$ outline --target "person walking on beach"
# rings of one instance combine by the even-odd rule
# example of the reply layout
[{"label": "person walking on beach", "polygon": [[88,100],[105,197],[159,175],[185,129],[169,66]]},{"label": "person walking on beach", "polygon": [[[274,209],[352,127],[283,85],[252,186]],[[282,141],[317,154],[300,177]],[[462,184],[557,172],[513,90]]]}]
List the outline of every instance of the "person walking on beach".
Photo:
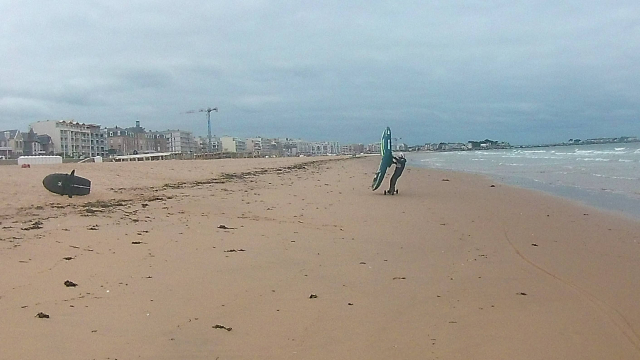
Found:
[{"label": "person walking on beach", "polygon": [[406,164],[406,160],[403,153],[399,153],[397,157],[395,155],[393,158],[393,163],[396,165],[395,170],[390,180],[390,185],[389,190],[386,192],[393,195],[396,191],[395,186],[398,179],[402,174],[404,170]]}]

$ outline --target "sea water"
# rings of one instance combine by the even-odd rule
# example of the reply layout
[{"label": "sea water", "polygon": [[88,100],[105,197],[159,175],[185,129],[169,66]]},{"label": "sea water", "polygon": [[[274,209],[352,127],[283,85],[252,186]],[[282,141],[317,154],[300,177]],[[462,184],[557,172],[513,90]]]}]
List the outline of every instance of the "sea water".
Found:
[{"label": "sea water", "polygon": [[449,152],[416,152],[408,155],[409,166],[443,169],[484,174],[501,182],[522,187],[536,189],[608,210],[616,211],[640,220],[640,142],[608,144],[562,146],[527,148],[517,148],[498,150],[461,151]]}]

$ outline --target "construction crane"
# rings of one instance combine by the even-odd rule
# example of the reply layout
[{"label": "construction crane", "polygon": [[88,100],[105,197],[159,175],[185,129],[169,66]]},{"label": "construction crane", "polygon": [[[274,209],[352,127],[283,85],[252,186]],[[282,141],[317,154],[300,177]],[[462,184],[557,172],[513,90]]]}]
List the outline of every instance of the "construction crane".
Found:
[{"label": "construction crane", "polygon": [[211,108],[207,107],[209,108],[197,110],[190,110],[185,113],[207,112],[208,135],[208,152],[211,153],[213,152],[211,126],[210,115],[212,111],[218,112],[218,108],[217,107]]}]

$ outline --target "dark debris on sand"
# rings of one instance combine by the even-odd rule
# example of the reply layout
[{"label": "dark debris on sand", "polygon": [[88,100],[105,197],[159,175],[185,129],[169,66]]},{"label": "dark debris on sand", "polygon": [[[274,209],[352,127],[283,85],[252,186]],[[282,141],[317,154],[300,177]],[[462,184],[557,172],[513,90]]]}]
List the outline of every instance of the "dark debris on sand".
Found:
[{"label": "dark debris on sand", "polygon": [[65,286],[68,287],[77,287],[78,285],[78,284],[73,282],[69,280],[66,280],[64,283]]},{"label": "dark debris on sand", "polygon": [[217,329],[223,329],[229,331],[233,330],[232,329],[231,327],[227,327],[223,325],[217,324],[213,326],[212,327],[212,328]]},{"label": "dark debris on sand", "polygon": [[21,228],[21,230],[25,230],[27,231],[29,230],[42,229],[43,222],[38,220],[36,221],[35,221],[30,225],[26,227]]}]

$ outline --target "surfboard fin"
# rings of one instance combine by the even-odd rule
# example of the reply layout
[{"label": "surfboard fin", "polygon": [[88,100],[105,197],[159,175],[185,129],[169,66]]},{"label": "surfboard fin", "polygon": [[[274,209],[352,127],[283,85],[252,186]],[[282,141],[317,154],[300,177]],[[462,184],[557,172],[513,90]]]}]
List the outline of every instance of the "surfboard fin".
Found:
[{"label": "surfboard fin", "polygon": [[65,182],[63,185],[63,191],[67,194],[69,198],[72,198],[73,194],[72,195],[71,187],[74,182],[75,173],[75,169],[73,169],[69,175],[68,174],[66,180],[65,178]]}]

